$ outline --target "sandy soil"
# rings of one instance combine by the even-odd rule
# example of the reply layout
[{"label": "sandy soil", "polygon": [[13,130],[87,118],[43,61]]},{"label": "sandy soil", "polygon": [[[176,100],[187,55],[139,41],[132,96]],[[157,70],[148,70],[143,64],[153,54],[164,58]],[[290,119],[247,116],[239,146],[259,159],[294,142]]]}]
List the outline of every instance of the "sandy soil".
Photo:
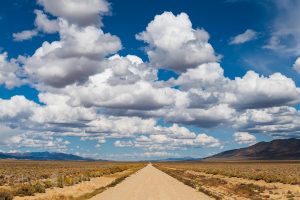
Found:
[{"label": "sandy soil", "polygon": [[46,190],[46,193],[43,193],[35,194],[35,196],[19,197],[14,197],[14,200],[49,200],[58,199],[58,197],[63,195],[65,197],[78,197],[82,195],[93,191],[99,188],[104,187],[108,185],[121,175],[129,172],[127,171],[123,171],[125,172],[122,172],[106,176],[99,177],[95,178],[93,178],[89,181],[84,182],[72,186],[68,186],[63,188],[57,188],[57,187],[49,189]]},{"label": "sandy soil", "polygon": [[150,200],[200,200],[213,199],[208,196],[190,187],[185,185],[172,177],[157,169],[149,164],[144,168],[126,179],[122,182],[116,186],[107,190],[100,194],[92,198],[92,200]]},{"label": "sandy soil", "polygon": [[[289,199],[300,200],[300,187],[299,185],[295,185],[279,183],[268,183],[262,180],[258,180],[258,181],[241,178],[233,177],[229,177],[221,175],[216,175],[208,174],[201,172],[197,172],[190,170],[185,173],[195,174],[196,175],[200,175],[209,178],[218,178],[224,180],[228,183],[227,185],[223,185],[216,187],[206,187],[206,189],[211,190],[213,194],[214,193],[218,194],[222,194],[224,200],[227,199],[229,200],[234,199],[241,200],[246,199],[248,198],[243,198],[239,196],[236,196],[230,189],[229,191],[230,186],[236,185],[239,184],[252,184],[260,186],[265,188],[265,192],[261,193],[262,198],[264,196],[268,196],[270,197],[266,199],[282,200],[280,199]],[[289,196],[294,197],[292,198],[288,198]]]}]

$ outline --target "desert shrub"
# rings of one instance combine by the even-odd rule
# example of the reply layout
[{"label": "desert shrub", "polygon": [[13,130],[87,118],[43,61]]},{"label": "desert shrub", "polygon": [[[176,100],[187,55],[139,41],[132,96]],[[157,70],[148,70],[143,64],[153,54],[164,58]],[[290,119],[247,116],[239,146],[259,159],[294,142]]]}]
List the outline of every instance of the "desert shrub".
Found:
[{"label": "desert shrub", "polygon": [[255,195],[255,192],[251,186],[250,188],[248,184],[239,184],[235,186],[234,191],[239,194],[247,197],[251,197],[251,196]]},{"label": "desert shrub", "polygon": [[34,195],[35,191],[35,189],[33,185],[27,184],[22,184],[24,185],[17,186],[15,191],[15,195],[18,196],[30,196]]},{"label": "desert shrub", "polygon": [[[47,188],[57,187],[62,187],[79,183],[83,181],[89,181],[93,177],[98,177],[125,170],[145,166],[144,164],[129,163],[91,162],[78,162],[72,161],[68,162],[54,161],[22,161],[6,160],[2,160],[0,163],[0,185],[4,185],[11,186],[13,195],[17,194],[21,196],[25,196],[34,194],[36,192],[43,192]],[[67,177],[65,181],[63,177]],[[41,183],[37,185],[35,183]]]},{"label": "desert shrub", "polygon": [[38,193],[45,193],[45,189],[46,189],[44,185],[40,183],[36,183],[34,186],[33,184],[35,192]]},{"label": "desert shrub", "polygon": [[203,178],[199,181],[204,185],[211,186],[216,186],[223,185],[227,184],[227,181],[219,178]]},{"label": "desert shrub", "polygon": [[49,188],[53,187],[53,184],[51,180],[47,179],[48,180],[43,181],[45,188]]},{"label": "desert shrub", "polygon": [[223,199],[219,196],[206,189],[205,188],[200,186],[199,189],[199,191],[205,194],[207,194],[207,195],[212,197],[216,200],[221,200]]},{"label": "desert shrub", "polygon": [[57,187],[63,188],[64,186],[64,177],[63,176],[59,176],[57,179]]},{"label": "desert shrub", "polygon": [[88,176],[84,176],[80,179],[83,181],[90,181],[90,178]]},{"label": "desert shrub", "polygon": [[5,183],[5,176],[4,175],[0,175],[0,185],[4,185]]},{"label": "desert shrub", "polygon": [[251,198],[257,197],[258,194],[264,192],[265,188],[254,184],[246,184],[242,183],[237,185],[234,187],[234,190],[236,193],[246,197]]},{"label": "desert shrub", "polygon": [[42,179],[46,179],[50,178],[51,175],[49,174],[42,174],[40,178]]},{"label": "desert shrub", "polygon": [[5,190],[0,190],[0,200],[12,200],[13,199],[13,195],[12,195],[11,191]]},{"label": "desert shrub", "polygon": [[69,186],[73,185],[74,183],[73,177],[67,176],[68,177],[64,177],[64,185]]}]

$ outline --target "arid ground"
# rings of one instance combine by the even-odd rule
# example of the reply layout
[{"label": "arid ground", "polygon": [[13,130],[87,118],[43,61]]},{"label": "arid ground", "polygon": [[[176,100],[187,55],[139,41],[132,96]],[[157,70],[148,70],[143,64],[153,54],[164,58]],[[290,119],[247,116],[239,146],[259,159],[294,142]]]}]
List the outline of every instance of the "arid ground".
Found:
[{"label": "arid ground", "polygon": [[97,200],[169,200],[224,199],[228,200],[265,199],[282,199],[295,200],[300,199],[300,161],[255,161],[233,162],[165,162],[143,163],[93,162],[72,162],[58,161],[54,162],[46,161],[19,161],[5,160],[0,162],[0,199],[11,200],[84,200],[88,199]]}]

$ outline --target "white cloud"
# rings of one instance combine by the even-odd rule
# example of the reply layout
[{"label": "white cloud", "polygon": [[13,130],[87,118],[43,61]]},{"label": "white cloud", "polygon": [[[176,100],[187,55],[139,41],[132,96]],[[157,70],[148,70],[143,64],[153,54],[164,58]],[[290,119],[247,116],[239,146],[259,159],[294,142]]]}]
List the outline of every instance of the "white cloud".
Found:
[{"label": "white cloud", "polygon": [[300,51],[300,24],[299,20],[300,14],[300,1],[288,0],[283,1],[277,0],[272,2],[276,5],[275,6],[274,13],[276,13],[276,17],[271,25],[271,32],[269,40],[265,46],[264,44],[264,48],[272,50],[276,52],[281,53],[299,55]]},{"label": "white cloud", "polygon": [[298,110],[293,107],[284,106],[280,107],[275,107],[256,110],[251,109],[247,110],[236,117],[234,124],[234,128],[238,130],[243,131],[255,133],[264,133],[276,137],[299,137],[300,129],[300,114]]},{"label": "white cloud", "polygon": [[293,65],[293,69],[296,70],[300,75],[300,56],[299,59],[298,57]]},{"label": "white cloud", "polygon": [[199,108],[214,106],[217,104],[227,104],[236,109],[259,108],[287,105],[295,105],[299,102],[300,94],[300,90],[292,79],[288,78],[280,73],[276,73],[272,74],[268,77],[261,76],[253,71],[249,71],[242,77],[237,77],[232,80],[225,77],[223,70],[218,63],[210,63],[208,64],[203,64],[194,69],[190,69],[186,72],[181,74],[177,80],[170,80],[169,82],[173,85],[180,86],[182,90],[187,91],[189,95],[190,107],[194,108],[201,107]]},{"label": "white cloud", "polygon": [[[184,94],[179,91],[166,87],[161,87],[155,82],[157,78],[157,70],[145,64],[137,57],[127,57],[113,56],[106,62],[102,64],[106,69],[101,73],[89,77],[89,80],[83,85],[73,85],[69,86],[64,90],[71,96],[70,104],[79,106],[80,105],[89,107],[92,106],[129,110],[127,109],[136,110],[156,110],[161,108],[184,103]],[[136,62],[138,59],[138,65]]]},{"label": "white cloud", "polygon": [[43,11],[39,10],[35,10],[36,17],[35,21],[35,25],[37,28],[39,30],[45,33],[54,33],[58,31],[59,29],[58,20],[49,20],[48,17]]},{"label": "white cloud", "polygon": [[38,0],[38,3],[42,5],[46,11],[50,13],[55,16],[63,18],[69,21],[69,22],[77,24],[81,26],[94,25],[96,25],[101,24],[101,20],[100,16],[109,12],[110,8],[109,4],[107,1],[103,0],[87,0],[83,1],[77,0],[63,0],[65,1],[57,0]]},{"label": "white cloud", "polygon": [[20,32],[16,33],[13,33],[14,42],[15,41],[22,41],[31,39],[39,34],[39,31],[50,34],[50,33],[54,33],[58,31],[59,29],[58,21],[57,19],[49,20],[48,17],[43,11],[39,10],[35,10],[34,12],[36,15],[36,16],[34,24],[36,28],[31,30],[24,30]]},{"label": "white cloud", "polygon": [[15,136],[11,137],[8,143],[6,144],[10,147],[19,148],[37,148],[45,150],[55,151],[58,152],[65,151],[68,149],[69,141],[63,139],[58,137],[54,137],[52,133],[46,133],[28,132]]},{"label": "white cloud", "polygon": [[205,128],[215,127],[222,124],[227,124],[233,116],[235,114],[235,110],[227,105],[228,104],[221,104],[217,105],[213,105],[210,107],[205,109],[197,108],[184,108],[178,109],[180,108],[168,110],[164,116],[166,120],[171,122],[187,124],[194,125],[201,127],[207,127]]},{"label": "white cloud", "polygon": [[234,45],[241,44],[242,44],[256,39],[258,34],[256,31],[249,29],[247,29],[244,33],[237,35],[231,39],[230,44],[236,44]]},{"label": "white cloud", "polygon": [[203,133],[197,134],[184,127],[177,124],[173,124],[172,126],[168,127],[159,126],[155,119],[143,119],[136,117],[104,117],[104,116],[87,124],[88,128],[85,129],[85,134],[81,136],[85,140],[97,140],[101,137],[108,138],[127,138],[131,140],[118,140],[113,144],[117,147],[131,147],[147,149],[178,149],[190,147],[196,148],[199,147],[220,147],[220,141],[213,137]]},{"label": "white cloud", "polygon": [[235,134],[234,132],[234,136],[233,134],[235,142],[239,143],[240,144],[251,144],[256,142],[256,138],[255,136],[250,134],[246,132],[236,132]]},{"label": "white cloud", "polygon": [[152,159],[158,159],[170,157],[171,158],[180,156],[180,154],[174,152],[160,151],[155,150],[151,151],[147,151],[139,153],[136,152],[132,153],[126,153],[110,154],[106,155],[106,159],[111,160],[118,160],[118,161],[122,160],[127,161],[129,160],[138,161]]},{"label": "white cloud", "polygon": [[7,52],[3,52],[5,53],[0,54],[0,85],[2,85],[2,84],[6,87],[10,89],[14,87],[19,86],[26,82],[26,81],[21,79],[20,76],[22,76],[23,73],[20,67],[18,62],[14,59],[8,60],[8,56]]},{"label": "white cloud", "polygon": [[113,144],[117,147],[132,147],[133,145],[134,144],[130,141],[122,141],[118,140]]},{"label": "white cloud", "polygon": [[217,139],[204,133],[196,134],[195,132],[193,138],[176,138],[172,137],[172,133],[168,134],[161,134],[157,133],[159,134],[152,134],[148,136],[143,135],[137,138],[132,142],[133,144],[132,146],[149,150],[183,150],[189,148],[199,148],[216,147],[220,147],[221,145],[220,141]]},{"label": "white cloud", "polygon": [[193,69],[189,69],[185,72],[181,74],[180,75],[177,80],[171,79],[170,82],[174,85],[180,85],[182,90],[189,90],[193,88],[196,88],[208,90],[211,88],[221,87],[221,85],[226,84],[226,79],[224,76],[224,71],[222,67],[221,67],[219,63],[207,63],[199,65]]},{"label": "white cloud", "polygon": [[84,27],[84,28],[69,24],[62,19],[59,24],[60,28],[60,36],[61,40],[52,42],[53,43],[44,42],[42,46],[36,50],[36,52],[30,57],[26,58],[24,62],[25,66],[25,70],[34,82],[38,81],[40,85],[41,83],[55,87],[63,87],[69,84],[72,84],[76,82],[82,82],[87,80],[88,76],[92,75],[102,70],[100,61],[106,56],[116,52],[121,48],[121,44],[119,38],[110,34],[105,34],[102,30],[92,26]]},{"label": "white cloud", "polygon": [[149,152],[145,152],[141,155],[147,157],[173,157],[177,155],[175,154],[170,152],[160,151],[162,152],[158,151],[153,151]]},{"label": "white cloud", "polygon": [[154,20],[149,23],[145,31],[136,35],[136,38],[149,44],[146,50],[151,63],[154,67],[172,69],[178,71],[184,71],[189,68],[193,68],[200,64],[217,60],[213,47],[208,43],[209,35],[204,29],[193,29],[191,21],[186,13],[182,13],[176,16],[170,12],[164,12],[163,14],[155,16]]},{"label": "white cloud", "polygon": [[33,114],[34,110],[38,105],[33,102],[28,100],[23,96],[14,96],[10,99],[0,99],[0,120],[14,120],[12,121],[18,120],[22,120],[24,121]]},{"label": "white cloud", "polygon": [[248,71],[244,77],[240,78],[236,78],[230,85],[230,91],[234,94],[236,99],[233,99],[232,104],[238,108],[261,108],[277,106],[284,105],[294,105],[299,103],[300,94],[300,90],[292,79],[288,78],[280,73],[274,73],[268,77],[260,76],[256,73],[252,71]]},{"label": "white cloud", "polygon": [[66,89],[70,93],[71,97],[70,103],[74,105],[95,106],[99,107],[116,108],[122,109],[143,110],[153,110],[168,106],[176,103],[176,92],[169,88],[157,88],[153,87],[150,83],[143,81],[139,81],[138,83],[131,84],[112,86],[105,84],[94,85],[93,82],[86,86],[77,86],[71,87],[71,86]]},{"label": "white cloud", "polygon": [[18,135],[21,135],[23,131],[17,128],[12,128],[10,127],[0,123],[0,136],[1,138],[0,145],[4,145],[17,142],[16,137],[17,139]]},{"label": "white cloud", "polygon": [[111,116],[107,117],[103,116],[98,116],[96,119],[88,123],[87,122],[88,127],[86,130],[87,133],[91,133],[90,137],[91,136],[96,136],[98,132],[101,135],[107,135],[108,137],[121,138],[126,138],[134,137],[136,133],[137,134],[148,134],[152,132],[150,131],[154,131],[154,127],[156,126],[156,121],[153,119],[142,119],[138,117],[115,117]]},{"label": "white cloud", "polygon": [[47,105],[43,106],[39,106],[39,107],[35,109],[34,113],[31,118],[32,121],[42,124],[45,123],[67,123],[71,122],[74,123],[82,121],[88,122],[96,118],[96,113],[91,109],[83,107],[72,107],[67,104],[67,102],[70,98],[68,96],[64,95],[59,95],[48,93],[40,93],[39,96],[39,100],[43,103]]},{"label": "white cloud", "polygon": [[36,30],[25,30],[17,33],[13,33],[13,37],[14,41],[22,41],[30,39],[35,36],[38,35],[38,31]]},{"label": "white cloud", "polygon": [[[56,149],[59,144],[65,149],[68,145],[66,141],[58,138],[68,136],[79,137],[81,141],[95,140],[98,148],[109,139],[117,139],[114,146],[137,148],[150,153],[144,154],[150,156],[169,155],[167,151],[181,151],[191,148],[220,147],[222,142],[206,133],[192,131],[195,126],[203,128],[235,128],[237,142],[243,143],[254,142],[252,133],[267,133],[273,136],[289,136],[300,133],[300,113],[293,106],[299,103],[300,91],[293,80],[279,73],[275,73],[268,76],[262,76],[250,70],[242,77],[230,78],[226,77],[212,46],[208,43],[209,35],[205,30],[194,28],[187,14],[183,13],[176,16],[169,11],[157,16],[148,25],[145,31],[135,37],[148,43],[146,50],[150,60],[149,64],[135,55],[120,56],[116,54],[122,47],[120,39],[116,36],[104,32],[100,27],[100,17],[110,9],[108,3],[100,0],[89,0],[84,2],[76,0],[57,1],[38,0],[44,7],[45,11],[35,11],[37,16],[35,21],[36,31],[48,33],[58,32],[60,40],[51,42],[44,42],[32,56],[8,59],[7,53],[0,54],[0,83],[9,89],[28,82],[39,91],[38,97],[41,104],[35,103],[22,96],[15,96],[10,99],[0,99],[0,123],[10,144],[38,148],[45,146]],[[167,81],[160,81],[157,76],[158,68],[165,68],[181,72],[178,76]],[[247,32],[234,39],[234,43],[242,43],[254,38]],[[76,12],[81,4],[86,4],[83,8]],[[298,69],[298,60],[294,64],[294,69]]]}]

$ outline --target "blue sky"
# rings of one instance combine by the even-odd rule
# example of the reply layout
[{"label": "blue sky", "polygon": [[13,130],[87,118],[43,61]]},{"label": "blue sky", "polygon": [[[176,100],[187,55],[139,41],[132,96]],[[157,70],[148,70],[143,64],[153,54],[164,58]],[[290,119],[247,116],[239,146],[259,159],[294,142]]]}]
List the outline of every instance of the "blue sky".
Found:
[{"label": "blue sky", "polygon": [[129,3],[119,0],[92,0],[84,1],[64,0],[15,0],[2,2],[0,10],[0,133],[0,151],[60,151],[89,157],[122,160],[132,160],[187,156],[203,157],[228,149],[244,147],[260,141],[267,141],[277,138],[299,137],[300,129],[300,114],[298,110],[300,98],[300,34],[299,23],[300,3],[293,0],[282,1],[278,0],[251,1],[245,0],[185,1],[175,0],[134,0]]}]

